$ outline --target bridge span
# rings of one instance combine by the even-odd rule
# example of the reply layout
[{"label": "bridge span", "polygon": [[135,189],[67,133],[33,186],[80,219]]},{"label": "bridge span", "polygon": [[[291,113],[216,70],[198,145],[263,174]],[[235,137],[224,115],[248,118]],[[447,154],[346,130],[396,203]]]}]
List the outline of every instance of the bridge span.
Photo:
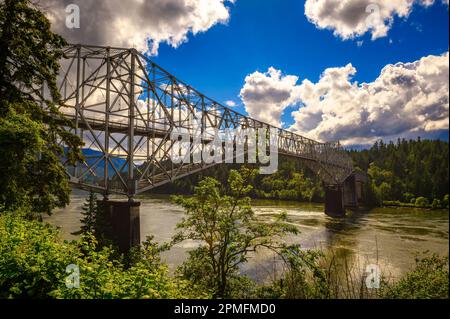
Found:
[{"label": "bridge span", "polygon": [[[149,57],[133,49],[93,46],[77,44],[65,47],[65,57],[61,62],[61,71],[58,82],[63,101],[59,109],[74,125],[69,130],[81,137],[85,144],[84,152],[85,160],[73,166],[66,164],[71,183],[74,187],[100,193],[105,197],[104,201],[118,232],[123,234],[122,243],[123,249],[139,241],[139,204],[134,201],[135,196],[175,180],[211,167],[216,163],[186,161],[178,164],[171,160],[177,141],[173,139],[173,131],[179,130],[192,136],[201,131],[202,143],[187,146],[184,156],[192,158],[196,152],[203,152],[218,131],[220,136],[228,130],[250,129],[257,130],[262,128],[276,132],[276,139],[267,139],[267,147],[275,146],[280,154],[300,159],[322,179],[326,192],[325,212],[331,216],[344,216],[346,206],[357,206],[361,190],[357,191],[360,179],[355,176],[352,160],[338,142],[321,143],[289,131],[276,127],[241,114],[209,98],[151,61]],[[128,197],[129,203],[116,203],[108,200],[109,194],[120,194]]]}]

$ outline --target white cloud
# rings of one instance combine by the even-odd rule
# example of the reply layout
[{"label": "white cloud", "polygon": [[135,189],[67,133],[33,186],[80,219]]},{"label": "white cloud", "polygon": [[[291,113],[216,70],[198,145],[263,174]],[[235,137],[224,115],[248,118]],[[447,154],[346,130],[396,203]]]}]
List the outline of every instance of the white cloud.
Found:
[{"label": "white cloud", "polygon": [[229,101],[225,101],[225,105],[229,107],[235,107],[237,106],[236,102],[235,102],[231,100],[227,100]]},{"label": "white cloud", "polygon": [[[394,17],[405,18],[410,14],[416,4],[426,7],[431,6],[436,0],[336,0],[307,0],[305,3],[305,14],[309,21],[314,24],[317,28],[333,30],[335,36],[339,36],[343,39],[352,39],[370,32],[373,40],[382,37],[386,36],[394,21]],[[443,0],[444,3],[448,4],[448,0]]]},{"label": "white cloud", "polygon": [[280,126],[281,116],[285,108],[294,103],[292,92],[298,80],[298,76],[283,76],[281,72],[272,67],[265,73],[255,72],[249,75],[245,79],[245,83],[240,92],[241,99],[243,100],[247,113],[252,117],[276,126]]},{"label": "white cloud", "polygon": [[300,134],[321,141],[341,140],[345,144],[368,144],[378,139],[395,139],[399,137],[413,138],[419,136],[426,137],[449,129],[449,57],[448,52],[440,56],[431,55],[411,63],[400,63],[385,66],[376,80],[370,83],[359,83],[351,80],[357,70],[351,64],[341,67],[326,69],[317,84],[305,79],[301,84],[297,84],[298,76],[281,76],[281,72],[271,68],[267,74],[256,72],[247,76],[245,85],[241,92],[246,108],[250,115],[273,124],[279,124],[282,111],[290,105],[299,105],[299,109],[291,113],[295,122],[290,128]]},{"label": "white cloud", "polygon": [[[134,47],[141,51],[149,50],[156,55],[161,42],[176,47],[187,41],[190,33],[194,35],[206,31],[218,23],[225,23],[230,19],[229,7],[225,4],[235,1],[223,0],[131,0],[126,1],[120,0],[40,0],[39,4],[47,12],[55,31],[67,38],[69,42],[99,45],[105,45],[127,47]],[[68,29],[65,24],[66,18],[65,7],[73,3],[80,7],[81,24],[79,29]]]}]

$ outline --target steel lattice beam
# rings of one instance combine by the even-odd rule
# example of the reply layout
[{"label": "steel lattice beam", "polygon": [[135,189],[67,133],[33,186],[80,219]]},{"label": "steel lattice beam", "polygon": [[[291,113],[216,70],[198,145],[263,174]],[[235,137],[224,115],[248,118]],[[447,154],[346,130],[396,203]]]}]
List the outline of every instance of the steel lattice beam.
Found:
[{"label": "steel lattice beam", "polygon": [[[278,145],[279,153],[301,159],[322,178],[325,184],[334,185],[342,183],[353,171],[353,162],[338,143],[321,143],[282,129],[276,128],[232,110],[209,98],[178,79],[154,63],[149,58],[133,49],[128,49],[79,45],[70,45],[65,50],[65,59],[61,61],[62,71],[58,82],[63,99],[60,111],[75,124],[73,132],[82,138],[88,151],[85,155],[86,159],[83,163],[78,163],[75,167],[67,166],[67,170],[73,184],[78,188],[95,190],[106,195],[113,193],[126,195],[131,198],[135,195],[185,176],[202,170],[213,165],[204,163],[192,164],[174,164],[171,160],[170,155],[174,142],[170,137],[172,130],[181,128],[188,134],[194,134],[199,125],[202,133],[212,130],[224,131],[228,129],[249,128],[275,128],[278,133]],[[208,143],[204,141],[199,147],[204,148]],[[190,152],[202,151],[191,149]]]}]

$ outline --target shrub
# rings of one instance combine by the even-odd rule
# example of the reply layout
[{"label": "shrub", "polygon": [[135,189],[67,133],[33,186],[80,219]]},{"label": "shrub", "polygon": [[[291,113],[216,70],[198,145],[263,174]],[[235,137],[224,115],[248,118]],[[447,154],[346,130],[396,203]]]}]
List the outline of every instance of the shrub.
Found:
[{"label": "shrub", "polygon": [[185,209],[185,216],[177,226],[178,233],[173,237],[173,242],[177,243],[187,240],[193,240],[204,244],[189,253],[189,258],[179,267],[178,272],[185,278],[203,287],[208,291],[212,291],[216,298],[232,298],[241,295],[242,290],[252,290],[248,284],[243,285],[244,277],[240,276],[239,267],[248,261],[249,254],[261,248],[265,248],[274,251],[283,249],[287,246],[282,239],[285,235],[298,233],[297,227],[287,223],[287,215],[283,213],[275,216],[273,222],[263,222],[257,218],[251,207],[248,195],[252,189],[250,183],[258,172],[244,167],[239,171],[231,170],[228,181],[229,187],[225,190],[221,190],[221,183],[216,179],[209,177],[204,178],[195,189],[195,196],[188,198],[177,196],[172,199]]},{"label": "shrub", "polygon": [[418,197],[415,202],[415,206],[418,207],[427,207],[429,206],[429,202],[427,198],[423,197]]},{"label": "shrub", "polygon": [[[148,241],[134,253],[131,263],[126,268],[121,259],[115,259],[116,252],[108,247],[99,248],[96,239],[91,235],[84,236],[82,240],[69,242],[61,240],[59,232],[55,227],[36,221],[25,220],[21,212],[0,214],[0,298],[80,298],[84,299],[95,298],[202,298],[210,297],[205,293],[200,293],[189,282],[169,276],[167,266],[162,264],[159,259],[159,250],[155,250],[155,244]],[[80,287],[71,289],[66,287],[66,267],[72,264],[78,266],[80,271]]]},{"label": "shrub", "polygon": [[431,205],[431,206],[433,209],[437,209],[441,208],[442,204],[441,206],[441,201],[437,199],[434,199]]},{"label": "shrub", "polygon": [[383,201],[383,205],[386,206],[401,206],[402,203],[398,201]]},{"label": "shrub", "polygon": [[404,202],[409,203],[411,203],[412,200],[416,201],[415,200],[415,195],[411,193],[407,193],[409,192],[403,194],[403,198]]},{"label": "shrub", "polygon": [[449,271],[448,257],[440,257],[436,255],[432,255],[432,256],[416,259],[416,266],[414,270],[410,272],[387,290],[383,297],[391,299],[448,299]]},{"label": "shrub", "polygon": [[0,216],[0,298],[48,298],[51,292],[57,288],[67,275],[65,271],[67,266],[77,262],[79,253],[74,244],[60,241],[57,229],[42,223],[23,219],[24,212],[16,212],[19,216],[14,216],[10,213]]},{"label": "shrub", "polygon": [[445,195],[442,201],[442,206],[445,208],[449,208],[449,195],[447,195],[449,194]]}]

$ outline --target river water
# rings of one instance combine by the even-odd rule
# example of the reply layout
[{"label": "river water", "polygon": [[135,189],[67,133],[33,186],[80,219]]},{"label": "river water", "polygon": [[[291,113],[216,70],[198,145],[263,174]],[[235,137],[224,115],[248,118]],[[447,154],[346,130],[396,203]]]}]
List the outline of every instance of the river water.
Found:
[{"label": "river water", "polygon": [[[336,219],[326,216],[323,212],[323,205],[280,201],[255,200],[252,205],[259,218],[268,219],[281,212],[287,212],[289,221],[298,226],[301,234],[285,239],[289,242],[301,244],[304,249],[325,248],[332,248],[341,255],[349,256],[356,260],[380,265],[383,272],[393,278],[398,277],[413,267],[415,255],[427,251],[448,256],[449,250],[449,212],[445,210],[430,210],[406,208],[379,208],[366,212],[355,212],[342,219]],[[183,209],[171,202],[169,196],[147,195],[138,199],[141,203],[140,217],[141,223],[141,238],[152,235],[158,243],[168,242],[176,231],[175,227],[183,216]],[[72,233],[80,229],[81,208],[87,194],[79,193],[71,196],[71,204],[64,209],[55,211],[53,215],[44,219],[60,228],[64,239],[77,239]],[[251,257],[248,264],[241,271],[256,279],[263,280],[270,277],[276,265],[272,257],[264,253],[260,253]],[[172,271],[185,260],[188,250],[197,247],[197,242],[185,242],[174,247],[163,255],[164,261],[168,263]]]}]

